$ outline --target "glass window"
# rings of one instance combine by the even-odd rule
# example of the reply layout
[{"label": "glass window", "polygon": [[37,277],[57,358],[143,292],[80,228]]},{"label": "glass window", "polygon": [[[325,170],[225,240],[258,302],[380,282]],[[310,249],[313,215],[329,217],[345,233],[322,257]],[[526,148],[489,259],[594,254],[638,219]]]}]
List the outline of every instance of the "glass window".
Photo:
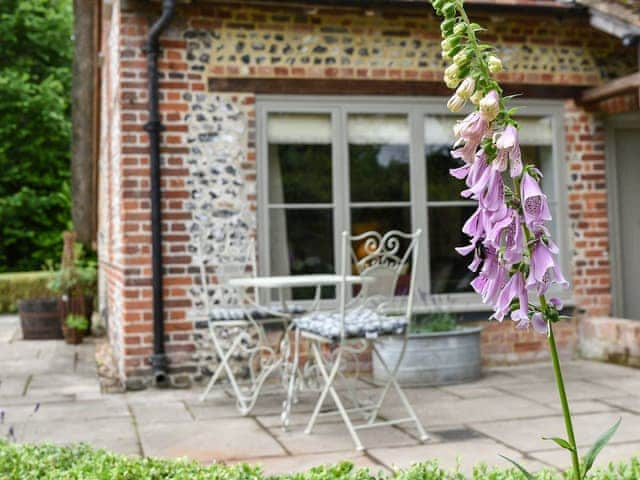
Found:
[{"label": "glass window", "polygon": [[[471,259],[458,255],[453,249],[453,245],[461,246],[468,243],[468,237],[461,232],[462,225],[475,209],[476,202],[464,200],[460,194],[463,183],[449,175],[449,169],[462,165],[462,161],[451,157],[450,153],[454,139],[453,126],[461,117],[442,115],[443,116],[426,116],[424,133],[427,186],[427,210],[429,229],[429,274],[432,293],[455,293],[472,291],[469,281],[475,276],[466,268]],[[548,174],[543,179],[542,186],[549,199],[550,206],[555,220],[557,213],[553,179],[552,132],[550,117],[526,117],[519,120],[522,158],[525,162],[535,164]],[[552,234],[556,233],[555,223],[551,223]]]},{"label": "glass window", "polygon": [[[284,275],[334,272],[334,261],[333,242],[326,239],[333,239],[332,168],[331,116],[327,114],[287,114],[275,113],[269,115],[267,131],[268,148],[269,258],[270,271],[272,275]],[[287,294],[296,299],[312,298],[314,289],[297,289]],[[325,295],[333,295],[328,290]]]},{"label": "glass window", "polygon": [[[259,126],[263,143],[258,146],[259,168],[262,189],[258,191],[260,232],[268,238],[266,242],[259,240],[262,273],[280,275],[335,272],[343,230],[350,228],[352,235],[374,230],[382,233],[394,229],[409,232],[419,228],[424,231],[417,280],[418,298],[425,298],[424,294],[439,294],[465,302],[472,301],[470,282],[474,275],[467,266],[471,260],[456,253],[453,247],[467,244],[468,239],[461,231],[462,225],[476,208],[476,203],[459,196],[464,183],[450,176],[449,170],[461,164],[450,155],[453,140],[453,126],[461,117],[443,112],[443,101],[410,102],[406,101],[381,102],[379,112],[371,99],[342,101],[332,98],[298,100],[292,99],[265,100],[258,103],[258,117],[267,120]],[[558,190],[556,153],[553,148],[553,130],[562,127],[560,114],[539,106],[535,111],[550,114],[519,116],[521,149],[524,160],[540,167],[545,174],[542,184],[554,216],[551,231],[558,242],[558,218],[562,189]],[[314,293],[312,288],[286,293],[296,299],[311,299]],[[411,272],[407,271],[400,280],[396,294],[404,293]],[[323,291],[323,298],[335,298],[334,288]]]}]

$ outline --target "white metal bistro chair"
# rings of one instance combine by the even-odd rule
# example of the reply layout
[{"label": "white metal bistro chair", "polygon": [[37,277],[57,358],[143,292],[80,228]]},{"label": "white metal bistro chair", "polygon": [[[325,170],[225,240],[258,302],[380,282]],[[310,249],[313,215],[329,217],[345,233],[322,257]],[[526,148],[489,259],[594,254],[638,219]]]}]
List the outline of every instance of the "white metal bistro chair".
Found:
[{"label": "white metal bistro chair", "polygon": [[[270,346],[263,326],[267,323],[280,323],[286,333],[291,314],[260,305],[258,291],[248,292],[243,288],[233,287],[228,284],[230,279],[257,275],[254,240],[231,229],[217,228],[200,234],[196,252],[199,258],[201,302],[205,312],[214,353],[219,362],[201,398],[202,402],[225,374],[237,403],[237,408],[242,415],[248,414],[255,404],[265,381],[283,362],[277,347]],[[248,379],[239,379],[232,365],[239,357],[247,360]],[[211,281],[215,276],[216,282]]]},{"label": "white metal bistro chair", "polygon": [[[421,441],[426,441],[428,436],[409,401],[396,379],[397,372],[405,353],[413,307],[416,273],[418,262],[418,245],[421,232],[408,233],[392,230],[383,235],[373,231],[351,237],[347,232],[343,232],[342,261],[342,273],[343,279],[354,270],[361,275],[374,276],[376,281],[365,284],[352,301],[347,303],[347,282],[343,280],[339,287],[339,308],[337,312],[316,312],[293,319],[297,336],[310,341],[310,347],[325,385],[304,433],[311,433],[320,415],[340,414],[358,450],[364,449],[358,434],[358,430],[404,423],[414,423],[419,433]],[[364,351],[361,346],[363,342],[372,349],[373,354],[377,356],[389,376],[378,397],[369,406],[355,402],[354,408],[347,409],[335,385],[336,380],[340,378],[340,368],[346,354]],[[395,365],[388,365],[377,349],[377,341],[389,335],[404,336],[404,343]],[[395,390],[407,413],[406,417],[396,419],[377,421],[379,412],[391,388]],[[409,275],[406,296],[406,304],[400,314],[389,313],[388,309],[394,301],[394,296],[400,277]],[[320,412],[329,394],[338,408],[330,412]],[[333,346],[334,350],[329,361],[322,357],[322,344]],[[363,414],[365,423],[355,424],[351,417],[353,413]]]}]

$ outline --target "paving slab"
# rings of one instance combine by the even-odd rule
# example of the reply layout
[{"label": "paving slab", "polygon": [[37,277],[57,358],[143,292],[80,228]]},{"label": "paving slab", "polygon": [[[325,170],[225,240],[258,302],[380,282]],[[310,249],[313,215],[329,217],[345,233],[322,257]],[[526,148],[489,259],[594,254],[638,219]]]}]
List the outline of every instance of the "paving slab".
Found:
[{"label": "paving slab", "polygon": [[132,421],[128,418],[113,418],[94,420],[77,420],[70,417],[62,421],[32,421],[15,426],[19,442],[40,443],[51,443],[65,445],[82,442],[86,442],[96,448],[104,448],[114,452],[130,455],[140,455],[141,453]]},{"label": "paving slab", "polygon": [[[0,376],[0,399],[5,399],[8,397],[22,397],[26,390],[27,385],[30,380],[29,375],[17,375],[11,374],[11,376],[4,375]],[[3,369],[5,368],[3,363]]]},{"label": "paving slab", "polygon": [[25,403],[5,407],[6,411],[6,421],[25,422],[40,422],[63,421],[67,419],[74,421],[88,421],[112,418],[130,418],[130,413],[125,401],[109,397],[100,400],[61,402],[39,402]]},{"label": "paving slab", "polygon": [[0,343],[8,343],[18,337],[20,329],[19,317],[16,315],[0,315]]},{"label": "paving slab", "polygon": [[[595,413],[620,410],[611,404],[609,403],[616,398],[611,399],[607,398],[602,400],[586,400],[570,401],[570,408],[573,415],[578,414]],[[558,401],[547,403],[546,405],[558,413],[562,413],[562,408]]]},{"label": "paving slab", "polygon": [[304,472],[314,467],[324,465],[334,465],[341,462],[346,461],[352,462],[356,468],[367,468],[370,473],[374,475],[380,472],[390,473],[388,469],[364,454],[355,453],[352,449],[342,451],[308,455],[285,456],[260,458],[243,460],[242,463],[246,463],[260,465],[264,473],[268,475],[288,474],[293,473]]},{"label": "paving slab", "polygon": [[[333,452],[343,450],[355,450],[355,446],[344,423],[327,423],[317,424],[311,434],[305,434],[303,428],[295,428],[285,431],[279,427],[269,429],[270,433],[293,455],[317,453],[322,452]],[[360,430],[359,435],[365,449],[375,446],[409,446],[419,444],[419,441],[399,429],[392,427],[380,427],[380,428]]]},{"label": "paving slab", "polygon": [[193,422],[193,418],[186,406],[184,402],[178,401],[168,401],[166,402],[150,402],[145,404],[135,403],[130,405],[131,411],[135,417],[138,425],[144,425],[157,422],[163,423],[184,422]]},{"label": "paving slab", "polygon": [[[443,425],[462,424],[481,422],[493,422],[513,418],[521,418],[534,417],[553,414],[555,410],[536,402],[511,395],[505,394],[499,397],[483,397],[462,399],[456,398],[447,401],[433,402],[412,402],[418,416],[422,421],[424,426],[428,429]],[[390,418],[395,418],[404,414],[403,407],[397,401],[388,406],[382,408],[382,414]]]},{"label": "paving slab", "polygon": [[[501,391],[542,403],[559,402],[559,399],[555,382],[551,381],[545,381],[528,384],[524,383],[520,384],[506,385],[499,387]],[[600,399],[610,397],[620,396],[621,392],[620,390],[583,380],[569,380],[565,382],[565,387],[569,401]]]},{"label": "paving slab", "polygon": [[185,457],[205,462],[236,460],[269,456],[286,455],[285,450],[263,429],[252,418],[232,418],[196,422],[150,423],[137,426],[144,455],[158,457]]},{"label": "paving slab", "polygon": [[[594,464],[595,468],[600,467],[605,467],[611,462],[627,461],[632,457],[636,457],[640,456],[640,442],[622,443],[616,443],[614,442],[606,446],[599,454]],[[534,458],[545,463],[552,465],[556,468],[564,470],[570,467],[571,461],[567,452],[561,449],[552,450],[537,452],[530,452],[530,455]],[[586,453],[587,449],[584,449],[581,454]]]},{"label": "paving slab", "polygon": [[[545,450],[550,443],[541,439],[542,436],[558,436],[565,438],[563,418],[560,414],[546,417],[510,420],[476,424],[472,424],[473,428],[492,438],[500,440],[510,447],[524,451]],[[614,438],[618,442],[625,442],[640,441],[640,416],[617,411],[603,413],[574,415],[574,427],[576,439],[579,447],[591,446],[601,433],[605,431],[615,423],[621,417],[622,423]]]},{"label": "paving slab", "polygon": [[640,414],[640,397],[625,395],[627,396],[619,397],[607,398],[602,401],[605,403],[613,407],[616,407],[622,410],[630,411],[631,413]]},{"label": "paving slab", "polygon": [[538,462],[527,462],[520,452],[506,447],[495,441],[485,439],[480,441],[441,443],[432,443],[406,448],[375,448],[368,451],[369,455],[375,460],[393,469],[410,467],[414,463],[437,459],[440,465],[446,469],[451,470],[455,469],[459,466],[461,471],[466,474],[471,473],[474,466],[480,462],[484,462],[491,466],[498,466],[502,467],[511,466],[497,454],[503,454],[519,462],[526,463],[534,472],[545,466]]}]

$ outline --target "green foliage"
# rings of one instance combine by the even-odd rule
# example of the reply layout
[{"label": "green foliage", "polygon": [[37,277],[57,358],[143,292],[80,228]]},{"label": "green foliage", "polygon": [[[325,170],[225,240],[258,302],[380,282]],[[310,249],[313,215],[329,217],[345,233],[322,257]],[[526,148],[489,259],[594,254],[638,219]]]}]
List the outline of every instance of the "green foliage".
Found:
[{"label": "green foliage", "polygon": [[615,424],[606,431],[600,435],[589,451],[584,457],[582,466],[583,470],[582,475],[584,479],[593,465],[597,456],[611,439],[619,427],[622,419],[620,418]]},{"label": "green foliage", "polygon": [[72,12],[70,0],[1,0],[0,5],[0,44],[3,48],[0,60],[0,172],[0,271],[37,270],[48,260],[58,256],[62,245],[61,233],[68,225],[70,217],[69,167],[70,149],[70,99],[72,44]]},{"label": "green foliage", "polygon": [[97,290],[97,260],[93,251],[88,256],[85,252],[83,245],[79,243],[74,243],[74,252],[73,264],[68,266],[61,266],[58,270],[54,272],[48,286],[51,291],[60,295],[65,295],[78,291],[84,295],[96,296]]},{"label": "green foliage", "polygon": [[0,275],[0,312],[4,313],[9,312],[15,312],[17,309],[17,301],[22,300],[50,297],[52,295],[48,285],[52,278],[52,273],[44,271],[38,272],[4,273]]},{"label": "green foliage", "polygon": [[70,314],[65,318],[65,323],[67,327],[72,329],[86,331],[89,325],[88,321],[85,316],[81,315]]},{"label": "green foliage", "polygon": [[[85,445],[77,445],[66,447],[47,445],[13,444],[0,441],[0,479],[5,480],[221,480],[513,480],[525,480],[524,476],[517,468],[503,469],[494,469],[482,464],[475,467],[472,475],[465,475],[459,469],[449,470],[443,468],[434,460],[418,463],[407,469],[399,470],[392,475],[357,468],[349,462],[343,462],[335,465],[319,466],[302,473],[265,477],[258,466],[238,465],[229,466],[221,464],[203,465],[195,461],[129,457],[91,448]],[[587,476],[587,480],[634,480],[640,477],[640,459],[634,458],[629,461],[610,465],[594,471]],[[536,480],[565,480],[567,473],[560,473],[549,470],[544,470],[533,475]]]},{"label": "green foliage", "polygon": [[418,334],[423,333],[446,332],[455,330],[457,327],[457,318],[454,314],[444,311],[421,315],[417,315],[414,319],[411,326],[411,333]]}]

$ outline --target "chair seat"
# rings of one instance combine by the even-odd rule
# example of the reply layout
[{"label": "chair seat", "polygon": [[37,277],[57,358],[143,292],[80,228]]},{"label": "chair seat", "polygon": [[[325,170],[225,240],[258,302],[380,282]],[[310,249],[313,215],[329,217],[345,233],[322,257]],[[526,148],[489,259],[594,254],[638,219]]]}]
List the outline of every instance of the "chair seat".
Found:
[{"label": "chair seat", "polygon": [[[360,308],[346,312],[345,319],[345,337],[350,338],[374,338],[387,335],[399,335],[404,333],[408,323],[406,317],[394,316],[386,316],[367,308]],[[315,312],[298,317],[293,320],[294,325],[301,330],[312,333],[331,340],[336,340],[340,338],[341,330],[341,315],[336,312]]]},{"label": "chair seat", "polygon": [[248,320],[251,318],[254,320],[261,320],[274,318],[279,314],[283,315],[286,314],[293,315],[305,313],[305,309],[300,305],[291,304],[287,306],[287,311],[283,310],[281,305],[274,305],[262,308],[256,308],[255,306],[239,307],[217,307],[212,309],[209,313],[209,317],[211,321]]}]

